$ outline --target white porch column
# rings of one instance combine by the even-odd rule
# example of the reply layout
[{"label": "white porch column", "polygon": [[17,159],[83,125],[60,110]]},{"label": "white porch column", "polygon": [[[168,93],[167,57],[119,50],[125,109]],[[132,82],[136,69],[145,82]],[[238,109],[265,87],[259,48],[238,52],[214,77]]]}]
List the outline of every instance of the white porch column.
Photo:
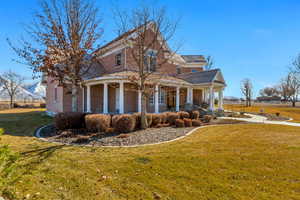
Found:
[{"label": "white porch column", "polygon": [[176,111],[178,112],[179,111],[180,101],[180,87],[176,87]]},{"label": "white porch column", "polygon": [[219,90],[218,97],[219,98],[218,103],[219,110],[223,110],[223,91],[224,89],[223,88]]},{"label": "white porch column", "polygon": [[187,94],[186,103],[190,103],[190,88],[187,88]]},{"label": "white porch column", "polygon": [[85,112],[85,93],[83,85],[82,88],[82,112]]},{"label": "white porch column", "polygon": [[91,112],[91,86],[89,85],[87,85],[87,112]]},{"label": "white porch column", "polygon": [[209,109],[212,111],[214,111],[214,90],[212,85],[209,89]]},{"label": "white porch column", "polygon": [[193,88],[190,88],[190,103],[193,104]]},{"label": "white porch column", "polygon": [[155,85],[155,113],[159,113],[159,86],[157,85]]},{"label": "white porch column", "polygon": [[122,81],[120,82],[119,95],[119,113],[122,114],[124,113],[124,82]]},{"label": "white porch column", "polygon": [[142,94],[141,90],[138,90],[138,112],[141,112],[142,108],[141,104],[142,102]]},{"label": "white porch column", "polygon": [[103,96],[103,113],[107,114],[108,112],[108,84],[106,83],[104,83]]},{"label": "white porch column", "polygon": [[202,102],[205,102],[205,89],[200,90],[202,91]]}]

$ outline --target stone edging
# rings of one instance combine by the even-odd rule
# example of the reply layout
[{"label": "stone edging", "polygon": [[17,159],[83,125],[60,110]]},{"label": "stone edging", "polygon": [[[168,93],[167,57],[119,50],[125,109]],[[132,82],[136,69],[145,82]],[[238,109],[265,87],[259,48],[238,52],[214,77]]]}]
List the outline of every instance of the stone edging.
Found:
[{"label": "stone edging", "polygon": [[[184,138],[192,134],[198,130],[202,128],[218,126],[230,125],[232,124],[226,124],[222,125],[210,125],[202,126],[195,128],[189,132],[185,135],[179,137],[172,140],[160,142],[155,143],[136,145],[126,146],[95,146],[97,147],[102,148],[128,148],[139,147],[155,145],[163,144],[172,142],[183,139]],[[41,130],[50,125],[46,125],[41,127],[40,127],[35,131],[34,136],[38,138],[40,140],[44,142],[58,144],[69,146],[75,146],[90,147],[96,147],[91,145],[71,144],[67,144],[59,142],[51,142],[44,138],[40,135]]]}]

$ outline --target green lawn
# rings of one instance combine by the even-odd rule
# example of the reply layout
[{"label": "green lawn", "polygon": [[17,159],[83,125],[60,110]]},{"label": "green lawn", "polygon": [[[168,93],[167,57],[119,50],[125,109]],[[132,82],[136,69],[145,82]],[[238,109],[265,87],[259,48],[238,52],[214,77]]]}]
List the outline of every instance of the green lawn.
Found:
[{"label": "green lawn", "polygon": [[76,147],[48,144],[35,139],[32,135],[35,128],[51,121],[49,117],[43,117],[41,112],[19,110],[14,112],[0,112],[0,128],[5,128],[7,135],[1,137],[1,143],[10,145],[13,150],[21,154],[14,174],[5,190],[14,193],[16,198],[41,199],[70,199],[74,200],[91,199],[175,199],[183,200],[194,199],[300,199],[300,128],[272,125],[232,125],[207,127],[181,140],[175,142],[159,145],[134,148],[104,148]]}]

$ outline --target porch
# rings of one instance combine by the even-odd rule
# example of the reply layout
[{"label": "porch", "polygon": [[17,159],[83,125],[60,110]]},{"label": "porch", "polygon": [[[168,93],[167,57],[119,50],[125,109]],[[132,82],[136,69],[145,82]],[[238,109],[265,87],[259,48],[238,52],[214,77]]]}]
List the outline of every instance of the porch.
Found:
[{"label": "porch", "polygon": [[[107,79],[97,80],[86,82],[83,88],[83,109],[85,112],[102,113],[126,113],[141,112],[141,92],[129,81],[121,78],[117,79]],[[224,87],[217,84],[210,84],[201,86],[178,82],[171,83],[165,80],[161,80],[153,85],[153,91],[147,100],[147,112],[152,113],[158,113],[168,111],[178,111],[183,110],[186,104],[191,104],[201,106],[203,102],[209,104],[209,109],[213,111],[215,110],[215,93],[218,93],[218,109],[223,110],[223,91]]]}]

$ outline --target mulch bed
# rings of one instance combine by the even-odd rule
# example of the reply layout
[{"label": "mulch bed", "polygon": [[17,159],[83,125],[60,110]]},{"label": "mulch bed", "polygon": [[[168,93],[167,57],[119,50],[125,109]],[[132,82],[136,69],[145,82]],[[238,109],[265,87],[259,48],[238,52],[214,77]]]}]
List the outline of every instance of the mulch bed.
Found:
[{"label": "mulch bed", "polygon": [[[58,142],[66,144],[79,144],[83,145],[104,146],[133,146],[138,145],[159,143],[176,139],[185,135],[197,127],[176,128],[174,127],[150,128],[143,130],[138,130],[127,134],[111,133],[89,133],[84,130],[68,130],[61,132],[57,132],[53,125],[49,125],[43,129],[40,134],[45,139],[50,142]],[[244,123],[246,122],[234,120],[229,120],[219,119],[203,125],[229,124]]]}]

